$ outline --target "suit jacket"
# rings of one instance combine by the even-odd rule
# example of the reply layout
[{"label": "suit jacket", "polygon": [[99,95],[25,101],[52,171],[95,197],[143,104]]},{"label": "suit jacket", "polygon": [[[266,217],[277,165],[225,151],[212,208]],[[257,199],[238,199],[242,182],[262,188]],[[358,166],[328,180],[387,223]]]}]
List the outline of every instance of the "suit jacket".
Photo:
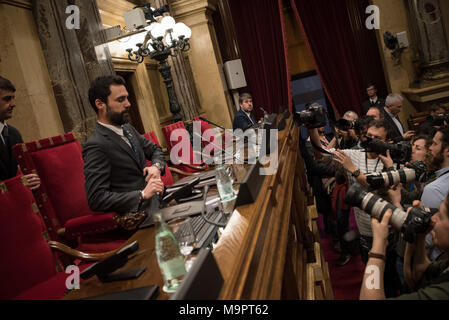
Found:
[{"label": "suit jacket", "polygon": [[[393,120],[390,115],[386,112],[384,108],[382,108],[384,115],[385,120],[388,122],[389,126],[389,138],[395,143],[396,143],[403,140],[402,134],[401,133]],[[404,127],[403,129],[404,133],[405,133]]]},{"label": "suit jacket", "polygon": [[[373,106],[370,101],[369,99],[362,103],[363,111],[363,115],[367,115],[366,114],[371,106]],[[385,99],[379,98],[379,96],[375,104],[373,105],[375,106],[382,109],[385,105]]]},{"label": "suit jacket", "polygon": [[[143,170],[146,166],[146,159],[151,160],[153,164],[157,162],[165,169],[165,163],[164,154],[161,148],[142,136],[129,123],[122,126],[132,134],[131,138],[137,148],[138,156],[119,135],[98,123],[96,130],[83,147],[85,186],[89,207],[94,211],[101,211],[105,212],[114,211],[120,213],[137,212],[140,200],[140,191],[145,188],[146,184],[143,174]],[[144,202],[140,209],[149,211],[158,208],[158,199],[154,197]]]},{"label": "suit jacket", "polygon": [[252,119],[254,123],[251,122],[247,115],[244,111],[240,109],[236,114],[234,118],[233,125],[233,130],[235,130],[239,128],[243,130],[244,131],[254,124],[258,124],[255,118],[251,113],[251,119]]},{"label": "suit jacket", "polygon": [[6,147],[0,139],[0,181],[9,179],[17,175],[17,161],[15,156],[12,150],[12,146],[19,143],[23,142],[20,132],[15,128],[9,125],[8,126],[8,137]]}]

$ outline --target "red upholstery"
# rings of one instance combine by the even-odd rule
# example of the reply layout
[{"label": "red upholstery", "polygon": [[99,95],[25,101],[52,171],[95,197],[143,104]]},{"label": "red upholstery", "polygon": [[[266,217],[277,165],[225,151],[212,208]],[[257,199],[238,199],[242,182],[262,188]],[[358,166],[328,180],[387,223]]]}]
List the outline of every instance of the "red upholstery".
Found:
[{"label": "red upholstery", "polygon": [[[173,184],[174,184],[174,180],[170,170],[169,169],[168,165],[166,163],[165,169],[165,173],[161,178],[165,186],[169,186]],[[151,132],[143,134],[144,137],[148,139],[155,144],[159,146],[160,146],[160,144],[154,131],[151,131]],[[147,159],[147,166],[151,166],[151,161],[148,161]]]},{"label": "red upholstery", "polygon": [[[201,134],[203,138],[207,140],[206,142],[202,140],[202,144],[203,148],[208,145],[208,141],[209,141],[219,146],[221,145],[222,149],[226,147],[226,140],[225,138],[229,135],[225,132],[221,138],[221,143],[219,143],[219,141],[214,135],[210,137],[205,135],[206,130],[213,130],[212,126],[208,123],[207,122],[200,119],[199,120],[199,116],[198,116],[197,116],[193,118],[193,121],[200,121],[201,125]],[[200,116],[207,119],[206,114],[199,115]],[[232,136],[230,136],[230,141],[232,141]]]},{"label": "red upholstery", "polygon": [[[193,152],[192,143],[191,145],[189,134],[185,127],[183,122],[180,121],[173,124],[163,127],[162,130],[167,143],[168,149],[170,152],[170,158],[176,167],[183,171],[191,173],[197,172],[197,170],[191,168],[181,164],[178,164],[181,162],[187,164],[198,165],[202,164],[197,159]],[[176,147],[177,150],[178,148],[178,152],[171,152]],[[171,134],[176,130],[176,134]],[[196,161],[193,161],[194,156]],[[182,146],[179,144],[182,143]],[[172,142],[171,137],[173,140]]]},{"label": "red upholstery", "polygon": [[22,180],[22,176],[18,176],[0,183],[0,253],[2,261],[0,264],[0,299],[11,299],[27,289],[37,285],[51,278],[57,274],[56,266],[61,267],[59,263],[53,254],[44,237],[49,237],[45,233],[45,227],[39,213],[32,194],[28,187],[24,186]]},{"label": "red upholstery", "polygon": [[[84,185],[84,180],[82,150],[80,145],[71,132],[65,135],[42,139],[37,141],[20,144],[12,147],[24,174],[35,172],[41,177],[41,187],[35,191],[35,196],[51,238],[55,240],[60,240],[57,234],[58,229],[65,227],[67,237],[77,237],[83,235],[100,233],[118,228],[114,220],[115,213],[100,213],[91,211],[88,205]],[[100,243],[97,251],[104,251]]]}]

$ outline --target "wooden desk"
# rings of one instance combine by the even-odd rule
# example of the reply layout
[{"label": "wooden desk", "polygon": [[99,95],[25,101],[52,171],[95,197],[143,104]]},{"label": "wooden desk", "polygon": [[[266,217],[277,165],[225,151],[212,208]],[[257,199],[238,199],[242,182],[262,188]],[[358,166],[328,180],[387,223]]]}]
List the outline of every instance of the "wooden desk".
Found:
[{"label": "wooden desk", "polygon": [[[213,252],[225,281],[220,297],[222,299],[297,299],[301,297],[303,279],[302,264],[302,255],[298,254],[299,242],[306,229],[307,201],[305,195],[305,179],[302,159],[298,151],[299,131],[290,118],[285,130],[279,132],[278,143],[279,166],[276,174],[266,176],[256,202],[236,209],[218,242]],[[80,290],[74,290],[65,296],[64,299],[78,299],[148,285],[159,285],[162,289],[163,279],[158,266],[154,249],[155,233],[154,227],[137,231],[128,242],[136,240],[140,243],[140,250],[145,249],[146,251],[132,259],[122,270],[140,267],[145,265],[148,269],[136,280],[102,283],[95,277],[82,281]],[[168,295],[162,291],[157,299],[168,299]]]}]

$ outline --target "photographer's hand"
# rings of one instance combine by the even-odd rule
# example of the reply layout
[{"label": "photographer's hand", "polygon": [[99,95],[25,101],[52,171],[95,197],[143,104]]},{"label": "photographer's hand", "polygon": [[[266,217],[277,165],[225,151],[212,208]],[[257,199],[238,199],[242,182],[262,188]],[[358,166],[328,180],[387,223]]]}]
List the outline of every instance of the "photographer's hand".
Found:
[{"label": "photographer's hand", "polygon": [[386,152],[386,156],[379,154],[379,158],[380,158],[384,166],[384,168],[390,168],[394,166],[394,163],[390,155],[390,150],[387,150]]},{"label": "photographer's hand", "polygon": [[360,295],[360,300],[385,300],[384,283],[384,277],[385,263],[384,259],[380,258],[382,255],[385,259],[386,253],[386,248],[388,243],[389,223],[392,213],[391,208],[385,212],[381,223],[375,218],[370,219],[373,233],[373,244],[370,252],[374,255],[370,257],[367,263],[362,284]]},{"label": "photographer's hand", "polygon": [[405,134],[404,132],[403,139],[405,140],[409,140],[415,135],[415,131],[411,130],[409,132],[408,130]]},{"label": "photographer's hand", "polygon": [[401,204],[401,196],[402,184],[398,184],[398,185],[390,187],[387,192],[391,203],[397,207],[401,209],[403,209],[402,205]]}]

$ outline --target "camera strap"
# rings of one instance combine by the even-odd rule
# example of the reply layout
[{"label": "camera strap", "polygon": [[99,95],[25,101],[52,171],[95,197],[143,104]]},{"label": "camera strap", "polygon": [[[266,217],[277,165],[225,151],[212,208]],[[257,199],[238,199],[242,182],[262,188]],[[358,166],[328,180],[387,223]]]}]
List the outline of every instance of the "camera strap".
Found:
[{"label": "camera strap", "polygon": [[[367,159],[368,161],[367,157],[367,153],[365,153],[365,162],[366,170],[366,174],[369,174],[368,162]],[[378,158],[374,169],[373,172],[378,172],[376,171],[380,160],[380,158]]]}]

